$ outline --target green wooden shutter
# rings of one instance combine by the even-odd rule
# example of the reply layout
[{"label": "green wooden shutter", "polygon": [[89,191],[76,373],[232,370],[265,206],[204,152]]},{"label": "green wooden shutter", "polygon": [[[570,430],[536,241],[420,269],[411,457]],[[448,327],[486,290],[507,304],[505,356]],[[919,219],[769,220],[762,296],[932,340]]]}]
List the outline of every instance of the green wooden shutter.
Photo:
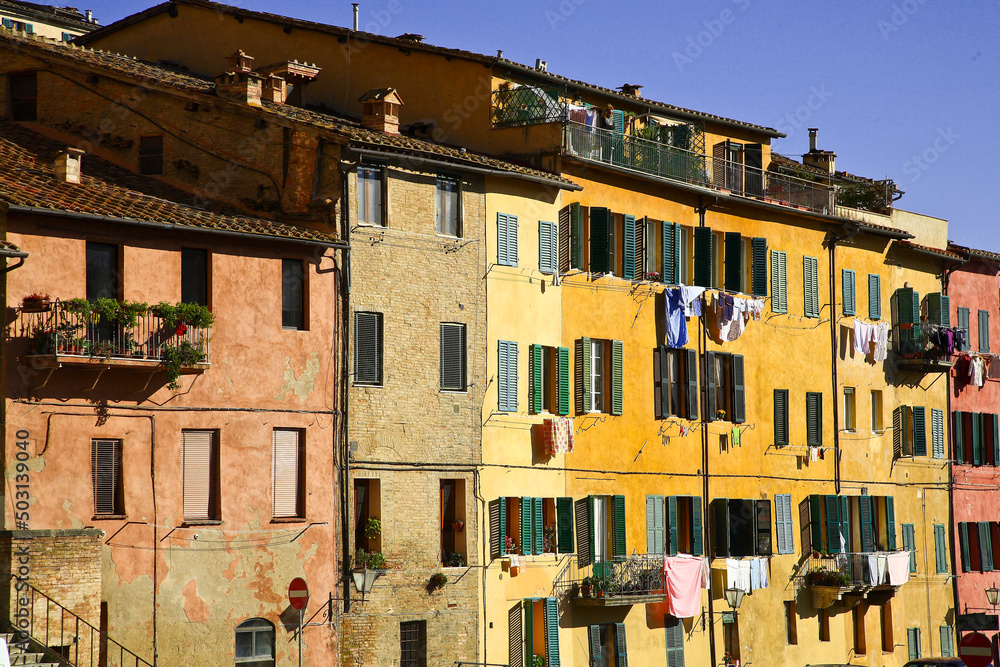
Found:
[{"label": "green wooden shutter", "polygon": [[705,227],[696,227],[694,231],[694,285],[708,288],[712,288],[713,260],[713,232],[711,228]]},{"label": "green wooden shutter", "polygon": [[637,260],[637,246],[636,219],[634,215],[623,214],[623,276],[627,279],[642,279],[643,276],[638,274],[636,270]]},{"label": "green wooden shutter", "polygon": [[868,278],[869,288],[869,319],[881,319],[881,314],[880,276],[876,274],[869,274]]},{"label": "green wooden shutter", "polygon": [[945,459],[945,454],[943,416],[943,411],[939,409],[931,408],[932,453],[932,457],[936,459]]},{"label": "green wooden shutter", "polygon": [[894,497],[888,495],[885,499],[886,527],[886,540],[885,549],[892,551],[896,549],[895,521],[894,512]]},{"label": "green wooden shutter", "polygon": [[946,327],[950,327],[950,301],[948,296],[939,292],[927,294],[924,301],[927,305],[928,323]]},{"label": "green wooden shutter", "polygon": [[970,308],[957,308],[957,327],[963,330],[965,334],[964,341],[959,351],[968,351],[971,349],[970,314]]},{"label": "green wooden shutter", "polygon": [[613,556],[623,557],[627,555],[626,548],[625,500],[623,495],[615,495],[613,498],[613,552]]},{"label": "green wooden shutter", "polygon": [[12,20],[7,18],[3,18],[2,21],[2,27],[9,29],[13,29],[13,24]]},{"label": "green wooden shutter", "polygon": [[906,406],[899,406],[893,410],[893,458],[897,459],[903,456],[908,448],[909,438],[908,428],[909,420]]},{"label": "green wooden shutter", "polygon": [[705,381],[705,412],[704,419],[707,421],[713,421],[717,418],[716,405],[716,389],[715,370],[716,354],[713,352],[705,352],[707,369]]},{"label": "green wooden shutter", "polygon": [[687,405],[686,416],[689,419],[696,420],[699,416],[698,403],[698,354],[696,349],[687,349],[685,352],[686,358],[683,372],[686,382],[686,401]]},{"label": "green wooden shutter", "polygon": [[911,408],[913,425],[913,450],[914,456],[927,456],[926,436],[925,411],[925,406],[914,406]]},{"label": "green wooden shutter", "polygon": [[742,246],[742,238],[740,232],[726,232],[724,236],[724,286],[727,291],[736,292],[742,292],[743,259]]},{"label": "green wooden shutter", "polygon": [[544,350],[541,345],[532,344],[529,348],[529,352],[531,368],[531,380],[530,384],[531,390],[530,403],[532,412],[537,414],[543,411],[543,362]]},{"label": "green wooden shutter", "polygon": [[[817,495],[809,495],[810,534],[811,550],[817,552],[823,551],[823,525],[821,505],[821,496]],[[839,538],[837,542],[839,546]]]},{"label": "green wooden shutter", "polygon": [[558,232],[558,268],[560,273],[566,273],[570,269],[571,263],[571,252],[573,232],[572,233],[570,206],[564,206],[560,211],[559,215]]},{"label": "green wooden shutter", "polygon": [[825,495],[826,513],[827,545],[829,553],[841,553],[839,499],[837,495]]},{"label": "green wooden shutter", "polygon": [[570,410],[569,352],[569,348],[559,347],[557,351],[558,369],[558,375],[557,379],[558,387],[558,398],[557,413],[560,415],[568,415]]},{"label": "green wooden shutter", "polygon": [[[670,393],[670,377],[669,372],[670,356],[667,347],[660,345],[654,351],[654,395],[656,415],[658,419],[665,419],[671,416]],[[673,406],[675,412],[680,412],[677,406]]]},{"label": "green wooden shutter", "polygon": [[710,506],[712,510],[712,523],[713,553],[716,558],[728,557],[730,554],[730,534],[728,498],[716,498],[711,501]]},{"label": "green wooden shutter", "polygon": [[532,553],[541,555],[544,551],[543,524],[543,498],[532,498]]},{"label": "green wooden shutter", "polygon": [[985,430],[989,437],[993,458],[991,463],[995,466],[1000,466],[1000,416],[994,413],[992,414],[985,414]]},{"label": "green wooden shutter", "polygon": [[954,657],[954,647],[952,630],[950,626],[939,626],[940,636],[941,653],[942,657]]},{"label": "green wooden shutter", "polygon": [[497,213],[497,264],[512,266],[510,258],[509,235],[508,229],[509,225],[509,215],[502,213]]},{"label": "green wooden shutter", "polygon": [[702,497],[693,495],[690,499],[692,509],[691,520],[692,548],[692,555],[701,556],[705,551],[703,544],[703,520]]},{"label": "green wooden shutter", "polygon": [[842,272],[842,286],[843,314],[846,316],[854,316],[856,311],[856,304],[855,273],[853,270],[844,269]]},{"label": "green wooden shutter", "polygon": [[615,623],[615,630],[616,654],[616,662],[615,667],[628,667],[626,635],[625,625],[622,623]]},{"label": "green wooden shutter", "polygon": [[916,292],[911,288],[899,288],[896,292],[896,311],[898,324],[908,324],[919,323],[920,319],[919,308],[914,309],[914,301],[919,299]]},{"label": "green wooden shutter", "polygon": [[546,667],[560,667],[559,637],[558,598],[552,597],[546,597],[544,601],[546,657]]},{"label": "green wooden shutter", "polygon": [[498,399],[499,403],[498,408],[501,412],[517,412],[517,377],[518,351],[516,342],[500,340],[498,344]]},{"label": "green wooden shutter", "polygon": [[951,429],[953,457],[956,463],[965,463],[964,431],[963,412],[952,412],[952,431]]},{"label": "green wooden shutter", "polygon": [[862,496],[858,498],[859,506],[861,541],[862,552],[871,552],[875,550],[874,536],[873,507],[872,497],[868,496]]},{"label": "green wooden shutter", "polygon": [[528,663],[533,665],[534,645],[533,599],[528,598],[522,601],[524,612],[524,630],[523,635],[525,647],[525,652]]},{"label": "green wooden shutter", "polygon": [[[945,525],[934,525],[936,573],[946,573],[948,569],[947,556],[947,539]],[[915,555],[911,557],[911,572],[916,572],[916,561]],[[911,525],[911,534],[913,529]]]},{"label": "green wooden shutter", "polygon": [[767,297],[767,242],[765,238],[756,237],[751,239],[751,252],[752,282],[751,291],[754,296]]},{"label": "green wooden shutter", "polygon": [[993,566],[992,547],[989,522],[978,522],[978,527],[980,554],[981,572],[987,572],[993,571]]},{"label": "green wooden shutter", "polygon": [[25,30],[26,34],[34,34],[34,28],[33,24],[28,23],[26,24],[25,25]]},{"label": "green wooden shutter", "polygon": [[908,648],[908,656],[910,661],[915,660],[921,657],[920,653],[919,638],[919,628],[907,628]]},{"label": "green wooden shutter", "polygon": [[915,532],[913,524],[902,524],[901,526],[903,549],[909,552],[909,572],[912,574],[916,572]]},{"label": "green wooden shutter", "polygon": [[539,221],[539,270],[543,273],[556,273],[558,264],[558,241],[557,228],[555,224],[550,222]]},{"label": "green wooden shutter", "polygon": [[804,316],[809,317],[819,317],[818,273],[818,259],[813,257],[803,256]]},{"label": "green wooden shutter", "polygon": [[680,619],[667,615],[665,619],[666,649],[667,667],[685,667],[684,648],[685,634],[683,624]]},{"label": "green wooden shutter", "polygon": [[520,534],[519,541],[520,553],[527,556],[533,552],[532,507],[532,498],[528,497],[520,497]]},{"label": "green wooden shutter", "polygon": [[611,415],[623,415],[623,342],[619,340],[612,341],[611,410]]},{"label": "green wooden shutter", "polygon": [[962,558],[962,568],[963,572],[971,572],[971,561],[969,539],[969,524],[966,522],[959,522],[959,533]]},{"label": "green wooden shutter", "polygon": [[613,221],[610,209],[599,207],[591,207],[590,212],[590,273],[610,273],[613,269],[610,262],[611,249],[610,240]]},{"label": "green wooden shutter", "polygon": [[579,269],[584,269],[584,256],[583,249],[584,235],[583,212],[579,203],[572,203],[569,207],[569,223],[571,232],[570,245],[570,268]]},{"label": "green wooden shutter", "polygon": [[661,226],[661,236],[662,270],[661,278],[664,283],[671,284],[678,284],[680,280],[679,252],[680,248],[680,226],[663,220]]},{"label": "green wooden shutter", "polygon": [[646,510],[647,534],[647,554],[664,554],[664,535],[665,531],[664,520],[664,496],[658,495],[647,495]]},{"label": "green wooden shutter", "polygon": [[574,553],[573,506],[573,499],[569,497],[558,497],[556,501],[558,552],[561,553]]},{"label": "green wooden shutter", "polygon": [[981,413],[971,413],[971,433],[973,460],[973,465],[978,466],[983,464],[982,430],[981,425],[982,420]]},{"label": "green wooden shutter", "polygon": [[731,398],[732,414],[730,420],[736,423],[743,423],[745,420],[745,392],[744,359],[743,355],[732,354],[730,358],[731,384]]},{"label": "green wooden shutter", "polygon": [[785,446],[789,444],[788,420],[788,389],[774,389],[774,445]]},{"label": "green wooden shutter", "polygon": [[580,567],[584,567],[592,563],[594,551],[593,546],[592,526],[593,496],[575,501],[576,549]]},{"label": "green wooden shutter", "polygon": [[591,409],[591,378],[590,374],[591,358],[591,339],[587,337],[576,340],[576,358],[575,362],[577,414],[588,414]]},{"label": "green wooden shutter", "polygon": [[602,665],[601,656],[602,650],[600,638],[600,625],[592,625],[588,627],[588,641],[590,649],[590,660],[589,665]]},{"label": "green wooden shutter", "polygon": [[787,259],[785,251],[771,250],[771,310],[775,313],[787,313]]},{"label": "green wooden shutter", "polygon": [[989,340],[989,312],[985,310],[978,310],[978,329],[979,351],[986,353],[990,351]]},{"label": "green wooden shutter", "polygon": [[666,498],[666,504],[667,508],[666,517],[667,524],[666,529],[666,553],[669,555],[676,555],[679,550],[679,526],[678,505],[676,496],[670,496]]},{"label": "green wooden shutter", "polygon": [[841,546],[843,552],[850,552],[851,548],[850,541],[851,537],[850,514],[849,508],[850,500],[847,496],[839,496],[840,536],[842,537]]},{"label": "green wooden shutter", "polygon": [[812,446],[822,446],[822,392],[806,392],[806,414],[807,436],[807,445]]}]

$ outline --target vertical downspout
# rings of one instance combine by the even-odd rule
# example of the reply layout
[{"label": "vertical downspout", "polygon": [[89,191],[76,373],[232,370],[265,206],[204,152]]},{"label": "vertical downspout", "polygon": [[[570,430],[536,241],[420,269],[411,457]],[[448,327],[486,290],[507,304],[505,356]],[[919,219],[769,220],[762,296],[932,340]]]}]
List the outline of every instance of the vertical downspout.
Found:
[{"label": "vertical downspout", "polygon": [[[702,462],[702,495],[703,517],[702,523],[703,531],[703,544],[707,555],[710,548],[708,537],[709,515],[709,468],[708,415],[706,415],[707,395],[702,399],[701,418]],[[702,316],[699,320],[702,385],[703,391],[707,392],[708,367],[707,362],[707,329],[705,325],[705,318],[707,314],[708,303],[704,291],[700,296],[702,303]],[[708,599],[708,630],[711,665],[717,665],[714,631],[714,605],[713,596],[710,591]],[[705,227],[705,216],[706,208],[700,195],[698,201],[699,227]]]},{"label": "vertical downspout", "polygon": [[155,444],[156,440],[155,415],[148,415],[151,429],[150,450],[150,466],[153,512],[153,527],[154,531],[153,550],[153,581],[152,592],[153,600],[152,619],[153,665],[157,665],[158,658],[157,614],[158,598],[157,592],[158,584],[158,529],[155,474]]},{"label": "vertical downspout", "polygon": [[[957,571],[960,558],[955,538],[954,485],[954,458],[951,454],[954,450],[954,446],[947,448],[948,472],[947,488],[948,496],[948,522],[947,532],[952,568]],[[951,396],[953,384],[952,373],[950,369],[946,372],[946,419],[948,424],[949,442],[954,442],[954,436],[952,423]],[[954,608],[957,615],[960,611],[958,576],[950,576],[953,592]],[[944,295],[948,295],[950,273],[961,267],[960,263],[949,269],[945,268],[942,273],[942,290]]]},{"label": "vertical downspout", "polygon": [[342,161],[339,163],[342,182],[341,211],[341,229],[342,237],[349,245],[343,250],[341,267],[339,272],[342,310],[341,319],[341,376],[340,380],[341,408],[341,439],[340,448],[342,464],[341,469],[341,528],[344,611],[346,615],[350,610],[350,579],[347,575],[351,557],[349,539],[350,469],[348,382],[349,360],[348,356],[350,329],[350,247],[349,180]]},{"label": "vertical downspout", "polygon": [[[831,352],[833,424],[834,460],[835,469],[834,473],[835,493],[839,495],[841,490],[839,426],[839,415],[837,357],[837,320],[835,266],[835,254],[837,243],[840,239],[834,236],[829,246],[829,289]],[[855,406],[857,400],[855,395]]]}]

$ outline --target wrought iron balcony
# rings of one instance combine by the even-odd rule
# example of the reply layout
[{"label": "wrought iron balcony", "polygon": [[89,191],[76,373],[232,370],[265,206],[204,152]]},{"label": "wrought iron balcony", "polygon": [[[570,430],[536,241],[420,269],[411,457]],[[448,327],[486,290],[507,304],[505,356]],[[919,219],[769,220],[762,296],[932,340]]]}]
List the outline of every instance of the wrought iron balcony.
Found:
[{"label": "wrought iron balcony", "polygon": [[817,608],[825,608],[848,594],[857,598],[887,595],[891,597],[898,585],[891,584],[887,572],[879,572],[878,567],[872,568],[872,557],[883,557],[894,552],[851,552],[836,554],[811,554],[805,565],[805,583],[812,590],[814,603]]},{"label": "wrought iron balcony", "polygon": [[665,600],[664,559],[662,555],[643,555],[624,556],[580,566],[578,558],[571,557],[554,582],[554,592],[558,595],[569,595],[576,604],[594,606],[620,606],[661,601]]},{"label": "wrought iron balcony", "polygon": [[892,350],[896,356],[897,366],[904,369],[931,372],[943,372],[955,365],[943,339],[943,332],[950,328],[929,324],[896,324],[892,331]]},{"label": "wrought iron balcony", "polygon": [[534,86],[521,86],[517,87],[494,90],[492,97],[491,118],[494,127],[509,127],[531,125],[563,121],[566,117],[566,105],[560,101],[561,93],[559,89]]}]

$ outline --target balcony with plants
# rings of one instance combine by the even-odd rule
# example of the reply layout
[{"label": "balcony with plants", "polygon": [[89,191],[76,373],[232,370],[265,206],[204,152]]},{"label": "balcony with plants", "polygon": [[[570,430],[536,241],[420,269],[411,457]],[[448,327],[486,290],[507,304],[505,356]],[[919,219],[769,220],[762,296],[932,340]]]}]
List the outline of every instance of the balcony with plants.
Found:
[{"label": "balcony with plants", "polygon": [[26,361],[32,369],[52,369],[69,366],[88,367],[103,371],[111,367],[164,372],[170,389],[180,388],[177,381],[181,375],[203,373],[209,366],[209,331],[215,320],[207,307],[191,303],[172,304],[163,302],[152,306],[146,303],[104,298],[89,301],[81,298],[51,301],[43,295],[31,295],[24,299],[18,311],[10,334],[27,342]]},{"label": "balcony with plants", "polygon": [[[805,563],[805,584],[808,588],[815,608],[827,608],[839,600],[845,600],[849,603],[855,603],[865,597],[871,600],[881,595],[891,597],[900,584],[893,585],[885,572],[878,572],[879,563],[892,552],[850,552],[837,554],[812,553]],[[873,561],[877,565],[872,567]]]},{"label": "balcony with plants", "polygon": [[623,606],[659,602],[666,599],[664,572],[664,555],[638,554],[625,557],[615,557],[608,560],[586,564],[581,564],[578,558],[569,558],[555,579],[554,588],[556,594],[566,596],[575,604],[585,606]]}]

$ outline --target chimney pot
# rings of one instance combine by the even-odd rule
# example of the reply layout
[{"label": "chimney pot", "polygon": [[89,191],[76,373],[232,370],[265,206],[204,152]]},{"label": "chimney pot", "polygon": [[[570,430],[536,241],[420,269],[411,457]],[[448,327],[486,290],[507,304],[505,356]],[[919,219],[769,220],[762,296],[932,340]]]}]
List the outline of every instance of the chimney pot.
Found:
[{"label": "chimney pot", "polygon": [[92,23],[93,21],[93,17],[92,10],[87,9],[85,13],[86,21],[88,23]]},{"label": "chimney pot", "polygon": [[808,128],[810,143],[810,152],[816,152],[816,143],[818,128]]},{"label": "chimney pot", "polygon": [[276,104],[284,104],[287,96],[287,85],[285,80],[281,77],[275,74],[270,74],[265,77],[262,84],[261,93],[261,99],[272,102]]},{"label": "chimney pot", "polygon": [[535,68],[540,71],[544,72],[547,71],[547,61],[542,60],[540,59],[536,59],[536,63]]},{"label": "chimney pot", "polygon": [[353,31],[359,31],[359,3],[352,3],[353,11]]},{"label": "chimney pot", "polygon": [[239,71],[235,72],[227,72],[217,75],[215,79],[216,93],[219,97],[251,106],[260,107],[262,94],[262,80],[260,75],[251,71]]},{"label": "chimney pot", "polygon": [[84,153],[83,150],[71,147],[67,147],[65,151],[61,152],[56,156],[55,163],[55,176],[57,183],[70,183],[79,184],[81,181],[81,158]]},{"label": "chimney pot", "polygon": [[359,100],[362,104],[362,125],[366,128],[392,135],[399,135],[399,123],[398,112],[403,103],[394,88],[381,88],[367,91]]},{"label": "chimney pot", "polygon": [[232,54],[227,59],[232,69],[237,72],[249,72],[253,69],[252,65],[254,58],[248,55],[241,49]]}]

